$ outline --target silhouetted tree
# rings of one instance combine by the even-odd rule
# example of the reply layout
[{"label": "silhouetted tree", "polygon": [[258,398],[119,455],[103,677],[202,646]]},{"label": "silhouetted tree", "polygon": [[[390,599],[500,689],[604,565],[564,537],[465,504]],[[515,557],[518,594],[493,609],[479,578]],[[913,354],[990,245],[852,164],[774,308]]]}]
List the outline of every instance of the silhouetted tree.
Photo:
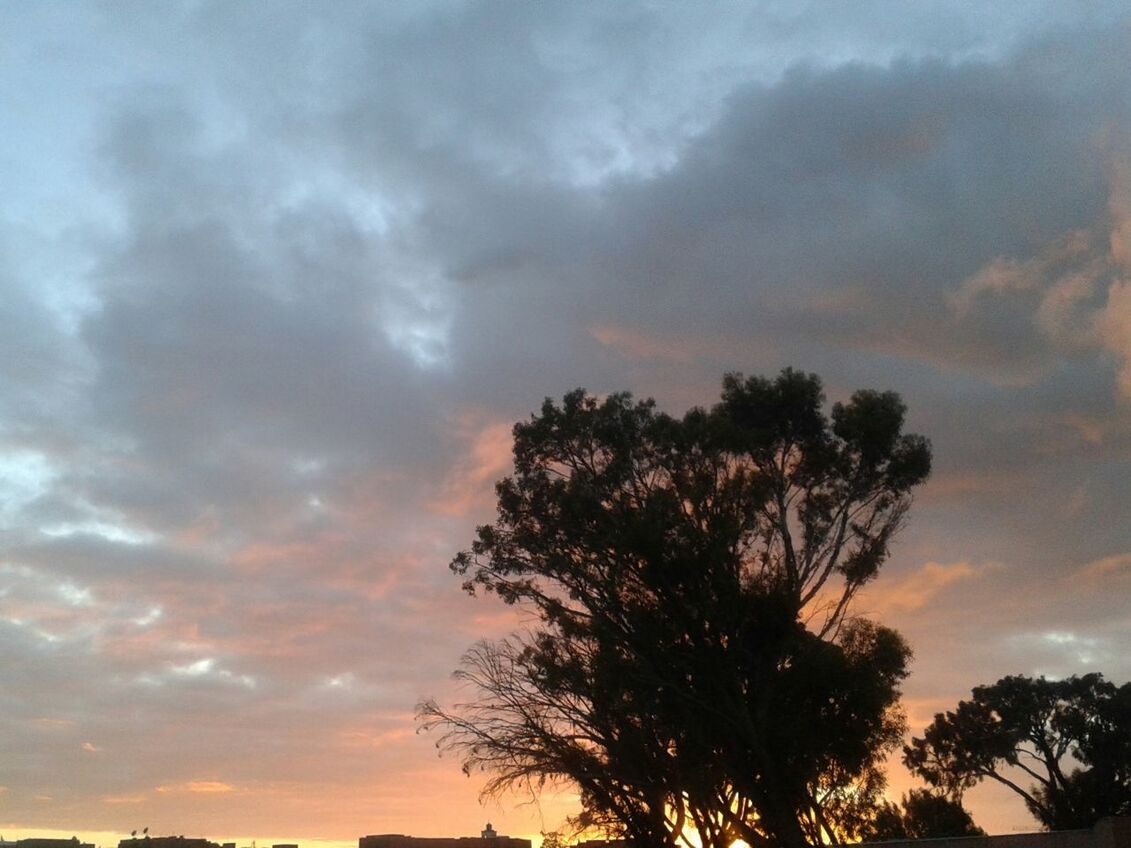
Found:
[{"label": "silhouetted tree", "polygon": [[955,710],[937,715],[924,734],[905,748],[905,763],[932,785],[951,792],[959,792],[987,778],[1003,784],[1023,798],[1030,811],[1046,829],[1088,828],[1105,815],[1131,815],[1131,683],[1118,688],[1097,673],[1057,681],[1019,676],[1005,677],[993,685],[974,688],[970,701],[960,701]]},{"label": "silhouetted tree", "polygon": [[897,745],[904,727],[897,696],[910,652],[896,632],[847,615],[852,596],[878,572],[909,505],[911,489],[929,473],[930,449],[922,437],[901,434],[905,409],[896,394],[860,391],[825,418],[819,378],[788,370],[774,380],[727,376],[720,405],[675,419],[622,393],[599,400],[578,389],[514,429],[514,475],[497,484],[498,516],[452,564],[470,592],[481,588],[535,611],[538,625],[525,634],[471,649],[457,674],[473,691],[473,699],[447,710],[430,701],[419,706],[423,726],[444,731],[438,745],[459,752],[465,770],[488,773],[487,793],[563,780],[581,790],[582,825],[601,824],[644,846],[674,845],[686,828],[695,828],[706,846],[725,846],[738,837],[754,845],[800,846],[845,835],[874,803],[883,787],[882,757]]},{"label": "silhouetted tree", "polygon": [[921,789],[913,789],[903,797],[900,806],[886,802],[876,811],[874,818],[857,834],[865,841],[878,841],[902,839],[918,839],[975,836],[984,836],[985,832],[975,824],[970,814],[964,807],[960,799]]}]

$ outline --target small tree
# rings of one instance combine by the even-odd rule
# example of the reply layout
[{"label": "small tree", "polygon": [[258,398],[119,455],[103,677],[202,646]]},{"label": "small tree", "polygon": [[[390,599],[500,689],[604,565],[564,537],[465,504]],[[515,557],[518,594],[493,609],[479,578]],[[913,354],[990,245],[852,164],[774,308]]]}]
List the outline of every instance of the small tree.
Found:
[{"label": "small tree", "polygon": [[874,818],[859,834],[864,841],[877,841],[907,839],[921,839],[975,836],[984,836],[985,832],[975,824],[970,814],[959,799],[922,789],[913,789],[903,797],[900,806],[889,803],[884,804],[877,810]]},{"label": "small tree", "polygon": [[542,840],[540,848],[568,848],[569,843],[566,837],[560,831],[550,831],[542,834]]},{"label": "small tree", "polygon": [[884,787],[880,764],[904,731],[897,695],[910,652],[895,632],[847,615],[856,590],[876,576],[910,503],[911,491],[929,472],[930,450],[924,438],[901,434],[905,407],[894,393],[858,392],[825,417],[820,380],[788,369],[775,380],[727,376],[720,405],[675,419],[622,393],[599,400],[577,390],[514,429],[515,474],[497,484],[498,516],[452,564],[470,592],[483,589],[534,611],[538,624],[529,633],[471,649],[457,675],[470,685],[474,698],[449,710],[427,701],[419,709],[424,726],[442,729],[440,745],[460,752],[465,770],[489,773],[487,793],[559,780],[575,784],[584,804],[581,824],[602,825],[644,845],[674,844],[692,827],[706,846],[728,846],[732,840],[798,846],[843,837]]},{"label": "small tree", "polygon": [[937,715],[922,737],[913,739],[903,754],[906,765],[932,785],[955,794],[988,778],[1004,785],[1020,796],[1040,823],[1049,830],[1087,828],[1106,815],[1131,815],[1131,683],[1118,688],[1095,673],[1058,681],[1017,676],[1003,678],[993,685],[974,688],[970,701],[960,701],[955,710]]}]

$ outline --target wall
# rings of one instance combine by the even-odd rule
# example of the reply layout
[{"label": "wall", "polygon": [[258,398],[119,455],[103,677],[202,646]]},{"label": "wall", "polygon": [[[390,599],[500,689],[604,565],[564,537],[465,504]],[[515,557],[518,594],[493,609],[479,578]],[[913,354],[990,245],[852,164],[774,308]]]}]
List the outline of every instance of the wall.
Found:
[{"label": "wall", "polygon": [[950,838],[915,840],[897,840],[864,844],[880,846],[884,848],[1131,848],[1131,817],[1109,817],[1100,821],[1090,830],[1081,830],[1002,835],[996,836]]}]

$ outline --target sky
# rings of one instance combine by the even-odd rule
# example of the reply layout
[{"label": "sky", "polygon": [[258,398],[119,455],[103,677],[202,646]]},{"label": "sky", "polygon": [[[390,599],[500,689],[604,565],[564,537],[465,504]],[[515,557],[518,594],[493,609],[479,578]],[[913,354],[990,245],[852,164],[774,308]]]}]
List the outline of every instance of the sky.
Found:
[{"label": "sky", "polygon": [[[861,387],[899,391],[909,408],[908,428],[932,439],[936,465],[882,574],[856,608],[902,631],[916,653],[904,703],[915,731],[978,685],[1012,674],[1061,676],[1097,670],[1118,683],[1131,679],[1131,20],[1125,2],[615,2],[23,2],[0,2],[0,596],[0,832],[6,837],[63,831],[109,845],[129,830],[344,846],[364,834],[477,835],[486,820],[513,836],[554,829],[574,806],[570,795],[478,803],[479,787],[412,720],[420,698],[456,699],[450,675],[468,646],[519,626],[513,610],[463,594],[447,563],[493,515],[493,482],[508,473],[511,425],[577,385],[597,394],[627,389],[675,414],[716,401],[724,372],[771,375],[789,365],[822,375],[830,403]],[[1019,800],[982,787],[966,796],[977,821],[994,833],[1036,829]],[[892,797],[915,784],[893,768]]]}]

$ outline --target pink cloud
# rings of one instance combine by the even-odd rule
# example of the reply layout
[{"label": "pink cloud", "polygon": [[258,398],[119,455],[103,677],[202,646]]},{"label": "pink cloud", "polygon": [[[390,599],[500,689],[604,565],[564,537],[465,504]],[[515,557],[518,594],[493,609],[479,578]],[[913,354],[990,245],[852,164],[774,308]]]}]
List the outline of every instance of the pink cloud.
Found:
[{"label": "pink cloud", "polygon": [[708,337],[685,334],[674,335],[669,332],[650,332],[622,325],[600,322],[589,325],[586,330],[589,336],[603,346],[625,359],[635,361],[651,361],[671,364],[688,365],[705,360],[733,361],[736,351],[744,349],[750,351],[752,345],[757,346],[757,357],[764,358],[771,356],[771,351],[765,340],[752,340],[748,337],[736,338],[717,333]]},{"label": "pink cloud", "polygon": [[1004,495],[1024,480],[1017,474],[1009,475],[996,471],[992,473],[981,473],[973,471],[955,472],[942,471],[932,474],[924,490],[924,499],[963,499],[976,494],[989,494]]},{"label": "pink cloud", "polygon": [[49,718],[50,717],[41,717],[32,720],[33,725],[38,729],[49,731],[57,731],[70,729],[76,725],[73,720]]},{"label": "pink cloud", "polygon": [[1122,361],[1118,376],[1120,391],[1125,399],[1131,399],[1131,280],[1113,282],[1108,292],[1108,300],[1099,322],[1101,332],[1107,347],[1118,355]]},{"label": "pink cloud", "polygon": [[457,425],[455,438],[466,445],[464,456],[450,472],[442,485],[439,495],[430,502],[429,507],[438,514],[455,517],[464,516],[477,509],[489,509],[493,496],[493,483],[510,471],[512,456],[512,425],[508,422],[493,422],[478,424],[466,419]]}]

